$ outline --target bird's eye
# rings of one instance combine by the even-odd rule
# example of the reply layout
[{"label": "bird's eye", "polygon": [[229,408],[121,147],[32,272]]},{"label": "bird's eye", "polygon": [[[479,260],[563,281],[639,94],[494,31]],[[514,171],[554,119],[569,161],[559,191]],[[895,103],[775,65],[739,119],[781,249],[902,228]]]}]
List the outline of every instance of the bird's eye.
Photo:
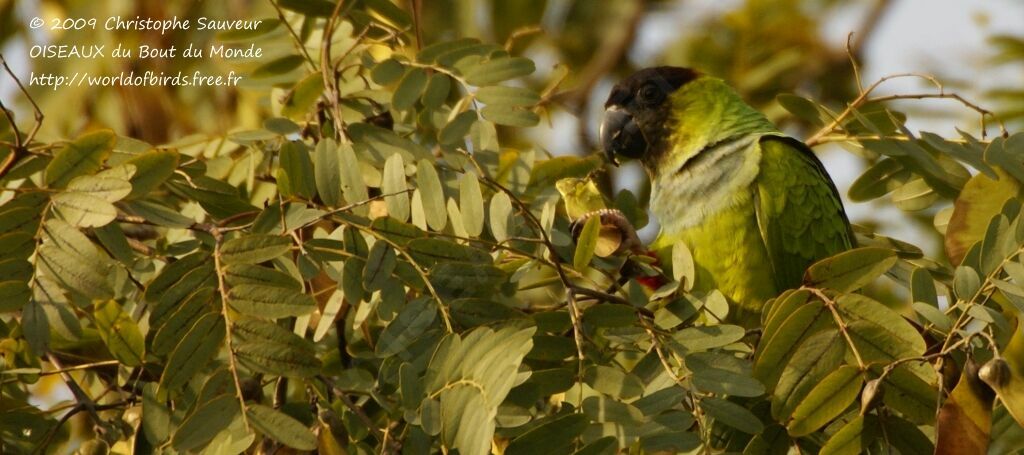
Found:
[{"label": "bird's eye", "polygon": [[653,84],[647,84],[642,86],[638,93],[638,99],[642,102],[648,104],[654,104],[661,101],[663,95],[663,91],[660,88]]}]

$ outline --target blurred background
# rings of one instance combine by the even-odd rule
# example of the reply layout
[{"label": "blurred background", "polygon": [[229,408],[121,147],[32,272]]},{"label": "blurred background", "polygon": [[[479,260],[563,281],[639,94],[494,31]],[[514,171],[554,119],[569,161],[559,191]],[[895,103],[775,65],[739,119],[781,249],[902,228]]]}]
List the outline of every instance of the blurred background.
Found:
[{"label": "blurred background", "polygon": [[[787,116],[775,98],[780,93],[797,93],[838,111],[858,94],[847,48],[860,65],[863,86],[887,74],[913,72],[935,75],[946,88],[999,113],[1013,130],[1024,114],[1024,2],[1013,0],[964,1],[960,0],[674,0],[670,1],[552,0],[395,0],[395,5],[422,16],[422,43],[467,36],[505,44],[538,62],[538,71],[525,82],[541,88],[558,79],[556,103],[538,128],[502,131],[506,144],[539,148],[554,155],[592,153],[604,99],[614,82],[640,67],[663,64],[690,66],[726,79],[750,101],[797,138],[812,134],[811,127]],[[110,127],[120,134],[159,144],[178,141],[196,134],[221,136],[230,128],[258,126],[270,110],[265,87],[282,81],[249,78],[238,89],[161,87],[60,88],[28,87],[47,117],[39,137],[45,140],[71,137],[89,128]],[[53,1],[0,0],[0,48],[15,73],[26,82],[33,72],[82,71],[111,74],[128,70],[228,72],[239,64],[216,59],[130,60],[98,59],[30,59],[28,51],[33,44],[107,44],[108,51],[117,43],[185,46],[187,42],[212,39],[213,33],[106,32],[33,30],[27,26],[31,18],[92,17],[123,17],[245,19],[278,17],[269,0],[233,0],[222,2],[171,1],[159,2],[69,0]],[[847,203],[850,219],[885,234],[912,241],[934,254],[941,245],[927,241],[936,207],[907,217],[890,204]],[[954,136],[957,128],[980,135],[977,114],[950,100],[914,100],[895,105],[909,114],[910,129]],[[855,153],[837,152],[839,145],[827,144],[816,148],[843,193],[868,164]],[[614,171],[604,182],[614,188],[630,188],[640,195],[646,193],[644,173],[634,164]],[[29,107],[8,76],[0,77],[0,97],[27,122],[31,117]],[[898,79],[885,83],[878,94],[935,92],[922,79]],[[648,239],[657,231],[655,222],[641,232]],[[272,57],[276,49],[264,49]]]}]

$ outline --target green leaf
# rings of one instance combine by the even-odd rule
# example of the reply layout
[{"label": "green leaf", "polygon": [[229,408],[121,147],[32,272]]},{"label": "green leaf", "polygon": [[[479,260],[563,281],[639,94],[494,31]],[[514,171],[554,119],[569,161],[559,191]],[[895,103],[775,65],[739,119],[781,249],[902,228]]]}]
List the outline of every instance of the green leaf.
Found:
[{"label": "green leaf", "polygon": [[820,110],[814,102],[806,98],[792,94],[785,93],[776,96],[776,100],[781,106],[792,114],[816,127],[822,127],[824,124]]},{"label": "green leaf", "polygon": [[682,242],[676,242],[672,249],[672,275],[674,280],[683,284],[685,290],[692,290],[696,276],[696,270],[692,255],[688,247]]},{"label": "green leaf", "polygon": [[594,216],[587,219],[578,238],[573,262],[574,268],[581,271],[586,269],[594,255],[594,251],[596,247],[600,230],[600,216]]},{"label": "green leaf", "polygon": [[880,303],[860,295],[851,294],[840,296],[837,301],[837,309],[846,324],[852,340],[864,361],[883,361],[887,362],[903,358],[920,356],[925,352],[926,346],[925,341],[916,329],[900,315],[893,310]]},{"label": "green leaf", "polygon": [[[341,172],[340,179],[341,177],[342,194],[348,204],[354,204],[363,202],[369,199],[368,191],[361,170],[360,164],[351,145],[346,143],[338,146],[339,160]],[[352,213],[357,215],[364,216],[368,213],[368,208],[364,206],[353,208]]]},{"label": "green leaf", "polygon": [[745,433],[752,434],[760,433],[763,429],[763,423],[750,411],[743,407],[735,403],[719,398],[707,397],[700,400],[700,406],[709,416],[722,423]]},{"label": "green leaf", "polygon": [[417,167],[417,185],[422,195],[426,218],[427,223],[432,230],[439,231],[443,231],[447,223],[445,204],[445,197],[441,183],[433,164],[428,160],[420,160]]},{"label": "green leaf", "polygon": [[209,251],[201,250],[172,262],[168,263],[154,279],[149,284],[146,289],[145,296],[145,300],[149,302],[155,302],[170,288],[181,281],[183,277],[198,266],[207,262],[209,257]]},{"label": "green leaf", "polygon": [[743,360],[730,355],[711,352],[698,352],[685,356],[686,368],[693,372],[693,385],[705,391],[734,396],[754,397],[762,395],[765,391],[764,386],[751,376],[750,365]]},{"label": "green leaf", "polygon": [[438,136],[439,143],[443,145],[454,145],[463,144],[467,135],[470,133],[471,129],[478,119],[478,115],[476,111],[469,110],[458,114],[441,129]]},{"label": "green leaf", "polygon": [[249,264],[237,263],[225,267],[224,272],[225,281],[232,286],[237,286],[243,284],[261,284],[292,289],[299,292],[303,291],[303,285],[292,276],[286,273],[267,267]]},{"label": "green leaf", "polygon": [[472,237],[477,237],[483,232],[484,222],[484,206],[482,192],[476,175],[471,172],[460,176],[460,207],[462,214],[464,227],[468,235]]},{"label": "green leaf", "polygon": [[856,400],[863,384],[863,376],[856,366],[844,365],[827,376],[808,393],[795,409],[787,426],[790,435],[796,437],[808,435],[822,427],[843,413]]},{"label": "green leaf", "polygon": [[213,287],[203,287],[190,294],[165,320],[153,322],[161,322],[161,325],[152,325],[151,332],[155,332],[150,345],[151,352],[158,355],[165,355],[171,352],[177,344],[198,319],[211,309],[208,305],[213,301],[215,291]]},{"label": "green leaf", "polygon": [[222,430],[228,427],[235,416],[241,412],[238,399],[233,393],[221,395],[205,403],[200,403],[196,410],[179,425],[171,441],[173,448],[180,452],[184,452],[201,448]]},{"label": "green leaf", "polygon": [[278,171],[278,186],[283,197],[299,196],[309,200],[315,194],[317,187],[314,175],[314,165],[307,146],[303,142],[289,141],[282,145],[279,153],[280,161],[280,167]]},{"label": "green leaf", "polygon": [[600,365],[592,365],[585,370],[583,377],[583,381],[592,388],[600,392],[621,400],[628,400],[640,396],[643,391],[643,384],[637,376],[623,371],[617,368]]},{"label": "green leaf", "polygon": [[311,296],[286,288],[274,286],[257,284],[241,284],[231,288],[227,297],[229,305],[235,310],[248,315],[272,319],[297,316],[308,314],[316,309],[316,303]]},{"label": "green leaf", "polygon": [[33,354],[37,356],[40,356],[49,351],[50,341],[50,324],[46,313],[42,304],[35,300],[26,302],[22,309],[21,318],[21,328]]},{"label": "green leaf", "polygon": [[165,392],[177,390],[186,384],[196,373],[205,368],[207,364],[213,359],[225,337],[225,328],[223,319],[217,314],[210,313],[199,319],[182,339],[168,358],[160,382],[160,389]]},{"label": "green leaf", "polygon": [[394,92],[392,99],[392,104],[393,108],[400,111],[410,109],[420,97],[426,86],[428,77],[426,71],[421,68],[412,68],[402,78]]},{"label": "green leaf", "polygon": [[981,286],[981,280],[977,271],[967,265],[962,265],[956,268],[954,275],[953,288],[957,296],[961,299],[968,301],[972,299],[977,293]]},{"label": "green leaf", "polygon": [[457,262],[443,262],[437,264],[430,269],[429,274],[430,281],[439,294],[446,297],[456,298],[469,297],[488,297],[493,293],[496,286],[507,279],[506,272],[494,266]]},{"label": "green leaf", "polygon": [[435,73],[430,77],[422,96],[422,102],[424,106],[431,108],[437,108],[441,106],[448,97],[450,91],[451,83],[449,76],[441,73]]},{"label": "green leaf", "polygon": [[541,118],[537,114],[530,110],[523,108],[504,105],[487,105],[480,111],[484,118],[497,124],[521,128],[535,127]]},{"label": "green leaf", "polygon": [[405,350],[434,324],[437,313],[436,304],[430,298],[419,298],[411,302],[399,312],[397,317],[388,325],[380,335],[376,348],[376,354],[380,357],[389,357]]},{"label": "green leaf", "polygon": [[364,281],[363,285],[366,290],[372,291],[381,290],[391,277],[396,265],[397,259],[395,251],[385,242],[376,242],[369,253],[363,273],[363,277]]},{"label": "green leaf", "polygon": [[997,167],[998,180],[982,174],[975,175],[967,182],[954,202],[954,209],[946,228],[945,247],[947,255],[953,265],[959,265],[972,245],[983,239],[993,217],[1001,211],[1007,200],[1021,196],[1022,188],[1020,183]]},{"label": "green leaf", "polygon": [[126,366],[137,366],[142,365],[145,354],[145,344],[141,332],[133,319],[120,306],[116,301],[110,300],[97,305],[93,315],[98,330],[113,357]]},{"label": "green leaf", "polygon": [[289,447],[299,450],[313,450],[317,448],[317,440],[310,429],[294,418],[270,407],[258,404],[249,404],[246,410],[250,423],[258,430],[273,439]]},{"label": "green leaf", "polygon": [[804,340],[784,369],[775,388],[772,398],[772,416],[778,421],[786,421],[799,403],[810,391],[814,387],[841,364],[846,350],[845,342],[837,330],[832,329],[814,334]]},{"label": "green leaf", "polygon": [[843,252],[815,263],[809,267],[805,275],[804,281],[810,285],[817,287],[831,289],[842,292],[852,292],[866,285],[888,270],[896,263],[897,259],[894,251],[887,249],[875,247],[863,247]]},{"label": "green leaf", "polygon": [[295,84],[281,108],[281,115],[285,117],[295,119],[304,117],[307,112],[312,108],[324,92],[324,83],[322,73],[318,71],[308,75]]},{"label": "green leaf", "polygon": [[321,362],[316,356],[306,350],[276,341],[248,341],[235,346],[235,352],[236,358],[249,368],[262,373],[273,375],[301,378],[307,378],[320,374]]},{"label": "green leaf", "polygon": [[326,139],[319,142],[316,147],[314,157],[315,181],[316,187],[322,201],[329,207],[339,207],[341,200],[341,172],[337,144],[331,139]]},{"label": "green leaf", "polygon": [[473,65],[464,72],[464,76],[466,80],[470,85],[479,86],[491,85],[511,79],[524,76],[531,74],[535,71],[535,66],[533,61],[527,58],[519,57],[501,57],[487,60]]},{"label": "green leaf", "polygon": [[63,188],[75,177],[94,173],[99,170],[103,163],[109,156],[116,141],[116,136],[111,130],[101,130],[80,136],[57,152],[53,159],[47,166],[44,181],[50,188]]},{"label": "green leaf", "polygon": [[490,202],[489,213],[489,222],[491,233],[497,242],[503,242],[509,238],[512,230],[512,221],[511,217],[513,209],[511,200],[508,195],[503,192],[498,192],[492,198]]},{"label": "green leaf", "polygon": [[901,179],[909,175],[909,173],[900,162],[890,158],[883,158],[869,168],[852,183],[848,191],[849,199],[856,202],[864,202],[879,198],[891,192]]},{"label": "green leaf", "polygon": [[505,455],[528,455],[540,453],[559,453],[568,452],[576,438],[580,436],[587,427],[588,421],[586,415],[575,413],[555,416],[530,429],[512,440],[505,451]]},{"label": "green leaf", "polygon": [[64,288],[74,290],[89,297],[106,300],[114,296],[113,290],[107,280],[105,274],[109,267],[97,267],[97,264],[87,262],[80,256],[69,253],[53,244],[45,244],[39,248],[37,257],[39,269],[59,283]]},{"label": "green leaf", "polygon": [[819,454],[824,455],[855,455],[863,453],[863,448],[862,433],[864,430],[865,416],[859,415],[849,421],[830,437],[822,448]]},{"label": "green leaf", "polygon": [[386,160],[383,171],[381,191],[385,195],[385,202],[387,206],[389,216],[395,219],[403,222],[409,219],[410,208],[409,195],[406,191],[408,187],[406,179],[404,160],[400,154],[393,154]]},{"label": "green leaf", "polygon": [[376,83],[380,85],[388,85],[400,79],[405,72],[405,66],[395,59],[392,58],[381,61],[374,66],[371,72],[371,79]]},{"label": "green leaf", "polygon": [[540,96],[532,90],[520,87],[502,86],[488,86],[479,88],[475,95],[478,100],[488,105],[502,105],[522,107],[528,106],[532,106],[540,102]]},{"label": "green leaf", "polygon": [[291,250],[291,239],[287,237],[267,235],[249,235],[225,241],[220,249],[221,262],[225,264],[246,263],[255,264],[275,259]]},{"label": "green leaf", "polygon": [[745,335],[745,330],[741,327],[733,325],[715,325],[713,326],[701,326],[685,328],[673,334],[672,339],[682,347],[685,353],[705,351],[715,348],[726,346],[742,339]]},{"label": "green leaf", "polygon": [[599,327],[615,328],[620,327],[628,327],[637,322],[636,309],[630,306],[619,304],[598,304],[585,309],[583,316],[583,321],[594,326]]},{"label": "green leaf", "polygon": [[122,199],[132,192],[132,185],[126,180],[118,178],[86,175],[77,177],[71,180],[68,185],[68,193],[75,192],[89,195],[110,203],[118,201]]},{"label": "green leaf", "polygon": [[103,226],[111,222],[116,218],[117,212],[113,204],[91,194],[70,191],[57,194],[52,198],[55,212],[64,220],[73,225],[81,227],[96,227]]}]

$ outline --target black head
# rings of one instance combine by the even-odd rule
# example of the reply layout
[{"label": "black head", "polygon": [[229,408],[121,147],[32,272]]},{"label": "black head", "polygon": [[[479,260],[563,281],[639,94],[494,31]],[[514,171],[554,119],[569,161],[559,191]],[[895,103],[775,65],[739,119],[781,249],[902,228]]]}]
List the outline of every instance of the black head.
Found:
[{"label": "black head", "polygon": [[648,153],[661,147],[666,135],[671,107],[668,96],[681,87],[700,76],[697,71],[686,68],[662,66],[643,69],[622,80],[613,88],[605,105],[605,115],[600,130],[602,146],[613,163],[617,163],[617,156],[636,159],[645,157]]}]

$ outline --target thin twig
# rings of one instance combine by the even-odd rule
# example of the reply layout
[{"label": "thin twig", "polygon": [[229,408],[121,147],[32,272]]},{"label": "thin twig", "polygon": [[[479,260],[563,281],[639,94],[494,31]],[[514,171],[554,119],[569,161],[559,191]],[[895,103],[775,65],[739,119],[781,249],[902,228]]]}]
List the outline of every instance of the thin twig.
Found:
[{"label": "thin twig", "polygon": [[246,413],[246,406],[236,361],[232,339],[233,324],[230,315],[227,301],[228,295],[224,277],[221,255],[221,248],[223,241],[223,236],[219,229],[215,228],[212,231],[215,241],[214,252],[214,264],[218,282],[218,290],[221,296],[222,317],[225,323],[225,341],[227,345],[229,368],[232,375],[236,391],[236,395],[240,405],[243,424],[247,431],[251,428]]}]

